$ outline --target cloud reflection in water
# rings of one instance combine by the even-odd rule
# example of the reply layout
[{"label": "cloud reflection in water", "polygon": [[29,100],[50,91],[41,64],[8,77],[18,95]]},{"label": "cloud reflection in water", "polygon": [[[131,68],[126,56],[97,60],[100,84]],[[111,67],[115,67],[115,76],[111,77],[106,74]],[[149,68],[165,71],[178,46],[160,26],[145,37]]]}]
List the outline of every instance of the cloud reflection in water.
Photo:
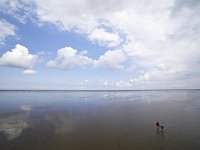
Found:
[{"label": "cloud reflection in water", "polygon": [[1,117],[0,115],[0,132],[3,132],[7,139],[8,140],[12,140],[20,136],[23,130],[29,126],[29,112],[31,109],[32,108],[28,105],[21,105],[20,108],[23,112],[20,112],[8,114]]}]

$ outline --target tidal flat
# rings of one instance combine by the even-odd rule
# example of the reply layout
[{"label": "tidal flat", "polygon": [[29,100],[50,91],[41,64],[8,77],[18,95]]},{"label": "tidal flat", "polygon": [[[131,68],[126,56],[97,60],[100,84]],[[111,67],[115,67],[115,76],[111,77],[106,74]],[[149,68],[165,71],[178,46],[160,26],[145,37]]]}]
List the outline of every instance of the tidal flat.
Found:
[{"label": "tidal flat", "polygon": [[[195,150],[200,149],[200,90],[145,90],[143,91],[0,91],[0,149],[5,150],[84,150],[173,150],[187,150],[191,149]],[[155,125],[157,121],[164,126],[164,130],[157,129]]]}]

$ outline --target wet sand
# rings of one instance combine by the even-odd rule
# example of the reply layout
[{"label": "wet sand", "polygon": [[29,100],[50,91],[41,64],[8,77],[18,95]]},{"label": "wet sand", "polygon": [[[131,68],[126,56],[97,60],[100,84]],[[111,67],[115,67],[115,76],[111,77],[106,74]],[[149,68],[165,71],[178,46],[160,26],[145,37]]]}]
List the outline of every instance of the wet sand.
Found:
[{"label": "wet sand", "polygon": [[[0,149],[5,150],[36,150],[40,149],[45,150],[136,150],[167,150],[171,149],[176,150],[200,149],[200,90],[168,90],[164,91],[77,91],[0,91]],[[156,120],[165,127],[163,131],[156,128]]]}]

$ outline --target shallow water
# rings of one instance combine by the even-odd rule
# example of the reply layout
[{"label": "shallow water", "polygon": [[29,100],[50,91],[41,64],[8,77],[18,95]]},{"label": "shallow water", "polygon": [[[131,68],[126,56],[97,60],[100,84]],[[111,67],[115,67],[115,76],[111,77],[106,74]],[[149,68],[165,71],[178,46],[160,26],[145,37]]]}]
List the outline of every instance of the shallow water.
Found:
[{"label": "shallow water", "polygon": [[[200,149],[200,90],[165,90],[161,91],[0,91],[0,149],[5,150],[36,150],[40,149],[45,150],[105,150],[132,150],[136,149],[149,150],[170,150],[168,149],[179,150]],[[164,127],[163,131],[157,129],[155,124],[158,120]]]}]

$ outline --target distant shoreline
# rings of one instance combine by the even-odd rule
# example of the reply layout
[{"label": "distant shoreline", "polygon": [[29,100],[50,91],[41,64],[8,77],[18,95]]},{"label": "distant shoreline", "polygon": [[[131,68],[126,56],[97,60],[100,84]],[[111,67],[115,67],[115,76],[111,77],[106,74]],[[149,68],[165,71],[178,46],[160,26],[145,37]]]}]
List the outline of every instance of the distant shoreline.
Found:
[{"label": "distant shoreline", "polygon": [[42,91],[61,91],[65,92],[63,91],[68,92],[115,92],[117,91],[122,92],[141,91],[177,91],[192,90],[190,91],[195,90],[193,91],[198,90],[196,91],[200,90],[200,89],[145,89],[129,90],[117,90],[119,89],[113,90],[61,90],[57,89],[59,90],[55,89],[25,89],[27,90],[23,89],[0,89],[0,91],[39,91],[37,92]]}]

